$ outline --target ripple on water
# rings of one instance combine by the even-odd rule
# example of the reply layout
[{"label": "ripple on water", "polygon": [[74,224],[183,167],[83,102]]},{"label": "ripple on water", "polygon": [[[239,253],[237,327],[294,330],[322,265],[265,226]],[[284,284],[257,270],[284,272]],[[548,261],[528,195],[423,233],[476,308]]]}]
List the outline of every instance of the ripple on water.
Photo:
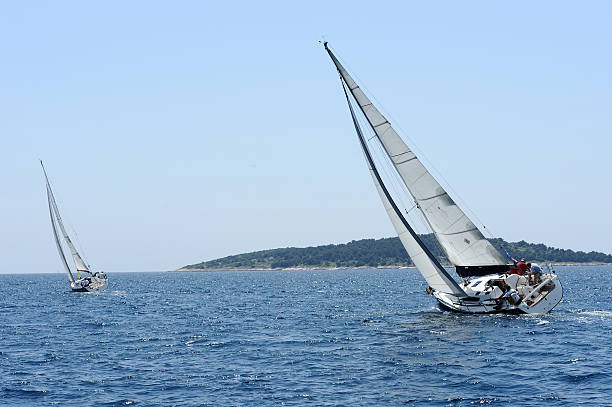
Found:
[{"label": "ripple on water", "polygon": [[[39,405],[165,406],[236,405],[412,405],[453,406],[488,405],[536,406],[610,405],[608,394],[612,377],[610,291],[588,290],[588,284],[612,286],[611,268],[558,269],[566,290],[564,300],[552,313],[540,316],[466,315],[439,310],[432,297],[423,294],[424,282],[415,270],[370,270],[122,274],[112,275],[110,291],[93,295],[66,293],[62,276],[0,276],[0,297],[3,302],[0,329],[0,405],[20,406]],[[49,290],[24,291],[24,278]],[[112,290],[114,283],[123,290]]]}]

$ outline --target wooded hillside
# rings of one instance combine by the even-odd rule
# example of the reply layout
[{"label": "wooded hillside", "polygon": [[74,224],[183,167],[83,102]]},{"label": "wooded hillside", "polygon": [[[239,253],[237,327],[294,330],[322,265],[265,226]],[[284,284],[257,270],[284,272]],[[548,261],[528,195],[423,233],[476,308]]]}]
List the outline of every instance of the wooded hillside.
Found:
[{"label": "wooded hillside", "polygon": [[[299,248],[290,247],[267,250],[235,255],[186,266],[182,269],[256,269],[297,268],[301,267],[308,268],[406,266],[412,265],[398,237],[378,239],[365,239],[337,245],[333,244],[313,247]],[[519,259],[524,257],[529,261],[544,263],[548,262],[561,263],[612,263],[612,255],[592,251],[588,253],[564,249],[549,247],[543,244],[528,243],[524,241],[516,242],[507,242],[502,239],[491,239],[492,243],[502,251],[506,250],[512,257]],[[431,234],[420,236],[425,243],[444,265],[448,262],[441,248]]]}]

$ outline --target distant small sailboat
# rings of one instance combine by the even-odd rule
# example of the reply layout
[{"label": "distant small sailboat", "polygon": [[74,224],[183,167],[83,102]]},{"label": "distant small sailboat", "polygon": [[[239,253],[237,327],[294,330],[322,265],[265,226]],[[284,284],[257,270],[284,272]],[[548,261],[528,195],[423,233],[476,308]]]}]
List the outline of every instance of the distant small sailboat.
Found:
[{"label": "distant small sailboat", "polygon": [[[426,292],[434,296],[443,308],[466,313],[522,313],[535,314],[549,312],[562,300],[563,290],[558,276],[553,272],[525,275],[514,274],[513,266],[485,237],[430,173],[356,83],[329,48],[326,41],[324,46],[338,71],[358,138],[379,195],[405,249],[429,286]],[[423,242],[408,221],[405,213],[400,210],[384,181],[390,173],[401,189],[406,189],[442,248],[462,279],[462,283],[457,283]],[[378,162],[384,163],[393,168],[383,176],[377,167],[370,142],[377,143]]]},{"label": "distant small sailboat", "polygon": [[[41,159],[40,163],[45,177],[49,211],[53,232],[57,248],[62,262],[66,270],[71,289],[78,292],[100,291],[107,287],[108,281],[106,274],[102,272],[91,273],[89,266],[84,261],[76,249],[65,229],[55,200],[45,168]],[[75,264],[77,278],[75,279],[68,264],[63,250],[58,232],[58,226],[62,233],[64,240],[69,248]]]}]

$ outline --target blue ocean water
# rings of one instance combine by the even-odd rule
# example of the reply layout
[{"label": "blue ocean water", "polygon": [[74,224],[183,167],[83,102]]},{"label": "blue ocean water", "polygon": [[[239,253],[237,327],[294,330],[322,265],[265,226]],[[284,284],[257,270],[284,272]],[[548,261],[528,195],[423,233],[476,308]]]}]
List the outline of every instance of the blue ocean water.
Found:
[{"label": "blue ocean water", "polygon": [[466,315],[441,311],[425,292],[425,283],[415,270],[361,270],[175,273],[110,273],[108,291],[98,294],[69,292],[63,274],[0,275],[0,406],[124,406],[267,406],[288,405],[345,406],[352,405],[501,406],[612,406],[612,266],[557,268],[565,289],[564,300],[552,313],[540,316]]}]

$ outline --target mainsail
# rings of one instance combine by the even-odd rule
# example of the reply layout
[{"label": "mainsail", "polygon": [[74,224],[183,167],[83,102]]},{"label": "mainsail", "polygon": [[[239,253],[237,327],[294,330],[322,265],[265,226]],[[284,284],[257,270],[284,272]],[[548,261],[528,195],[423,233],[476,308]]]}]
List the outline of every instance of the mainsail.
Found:
[{"label": "mainsail", "polygon": [[65,268],[67,272],[70,283],[74,282],[74,278],[72,274],[69,266],[66,259],[60,242],[59,237],[55,223],[54,212],[53,214],[51,192],[49,186],[47,186],[47,191],[49,212],[54,236],[56,244],[60,257]]},{"label": "mainsail", "polygon": [[[89,267],[88,267],[79,254],[66,231],[57,206],[43,163],[41,160],[41,164],[45,176],[50,210],[52,209],[51,219],[56,237],[57,237],[57,232],[54,221],[54,216],[59,226],[65,241],[69,248],[72,256],[75,263],[77,272],[81,272],[90,273]],[[63,251],[60,250],[60,254],[63,256]]]},{"label": "mainsail", "polygon": [[435,290],[460,296],[465,296],[465,293],[441,265],[422,242],[416,233],[404,218],[384,184],[373,160],[360,127],[346,89],[343,83],[343,87],[355,128],[359,138],[372,177],[384,206],[402,243],[413,262],[431,288]]},{"label": "mainsail", "polygon": [[386,118],[382,115],[352,78],[325,43],[325,47],[336,67],[343,81],[376,135],[398,173],[452,264],[456,266],[501,266],[507,264],[503,255],[488,241],[474,224],[456,204],[442,187],[427,170],[417,157],[408,147],[394,129]]}]

